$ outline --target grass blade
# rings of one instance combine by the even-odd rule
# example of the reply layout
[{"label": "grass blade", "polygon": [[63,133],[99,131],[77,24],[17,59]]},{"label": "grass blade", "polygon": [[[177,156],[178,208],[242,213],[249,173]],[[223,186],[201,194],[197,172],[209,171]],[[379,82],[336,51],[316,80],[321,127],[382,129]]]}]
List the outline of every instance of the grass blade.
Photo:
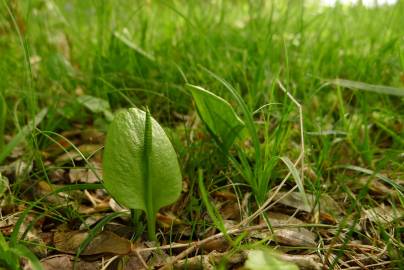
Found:
[{"label": "grass blade", "polygon": [[374,176],[379,179],[385,182],[397,190],[397,191],[400,195],[400,199],[404,199],[404,193],[403,195],[404,190],[403,186],[400,185],[396,183],[391,179],[379,173],[377,173],[372,170],[364,168],[358,166],[350,165],[347,165],[343,166],[337,166],[339,167],[347,169],[352,170],[363,173],[369,175]]},{"label": "grass blade", "polygon": [[43,270],[43,268],[40,262],[33,252],[29,250],[26,246],[19,244],[12,248],[11,247],[10,251],[18,256],[27,258],[31,264],[32,270]]},{"label": "grass blade", "polygon": [[307,206],[311,207],[309,203],[308,199],[305,192],[303,182],[296,167],[288,157],[281,157],[280,159],[283,161],[288,168],[292,175],[298,187],[298,188],[302,195],[305,203]]},{"label": "grass blade", "polygon": [[114,32],[113,34],[115,38],[116,38],[124,44],[136,52],[149,60],[153,62],[155,62],[155,60],[154,56],[147,52],[142,49],[131,41],[123,34],[118,32]]},{"label": "grass blade", "polygon": [[326,80],[328,83],[342,87],[351,89],[356,90],[360,90],[377,93],[380,94],[385,94],[399,96],[404,97],[404,88],[398,88],[389,86],[379,85],[370,84],[357,81],[348,80],[344,79],[336,79],[332,80]]},{"label": "grass blade", "polygon": [[203,178],[203,173],[202,169],[198,169],[198,182],[201,195],[202,199],[204,203],[208,213],[216,227],[227,237],[225,238],[229,238],[225,226],[221,217],[216,208],[212,205],[207,191],[204,185]]},{"label": "grass blade", "polygon": [[7,111],[7,107],[6,102],[2,94],[0,92],[0,153],[2,152],[4,144],[4,140],[5,124]]},{"label": "grass blade", "polygon": [[20,130],[17,134],[4,148],[0,153],[0,164],[3,162],[16,146],[42,121],[46,115],[49,109],[45,108],[44,108],[35,116],[34,120],[29,123]]}]

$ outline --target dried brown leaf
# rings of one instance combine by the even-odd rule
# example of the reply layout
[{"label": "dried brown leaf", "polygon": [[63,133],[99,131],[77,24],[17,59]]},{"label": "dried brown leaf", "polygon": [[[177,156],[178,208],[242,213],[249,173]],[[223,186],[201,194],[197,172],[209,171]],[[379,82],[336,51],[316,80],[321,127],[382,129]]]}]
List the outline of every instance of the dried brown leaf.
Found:
[{"label": "dried brown leaf", "polygon": [[[131,253],[131,245],[130,241],[124,238],[120,237],[113,233],[107,231],[103,231],[92,239],[92,240],[89,244],[81,254],[82,255],[114,254],[121,255],[125,255]],[[83,241],[89,236],[89,232],[75,231],[71,231],[69,232],[56,232],[54,236],[54,240],[55,248],[59,251],[65,253],[71,254],[75,254]]]},{"label": "dried brown leaf", "polygon": [[253,232],[251,236],[262,239],[273,239],[280,243],[287,245],[294,246],[307,246],[312,247],[316,246],[316,235],[312,232],[307,229],[302,227],[305,223],[297,218],[288,216],[284,214],[273,212],[269,212],[268,217],[270,224],[275,227],[296,225],[296,227],[280,228],[276,228],[273,230],[274,236],[271,231],[261,232]]},{"label": "dried brown leaf", "polygon": [[[42,260],[41,261],[44,270],[62,270],[60,269],[73,270],[74,268],[74,262],[75,262],[76,266],[76,269],[83,270],[92,270],[101,269],[101,264],[99,261],[95,261],[89,262],[82,260],[79,259],[75,261],[75,260],[74,256],[63,254],[59,255],[51,256]],[[32,269],[30,268],[26,268],[25,270]]]},{"label": "dried brown leaf", "polygon": [[402,209],[399,209],[395,210],[391,207],[383,205],[380,205],[380,206],[368,209],[363,211],[362,216],[363,219],[366,219],[372,222],[385,224],[393,222],[393,221],[403,217],[403,213]]},{"label": "dried brown leaf", "polygon": [[[284,205],[290,207],[303,211],[310,213],[312,211],[311,207],[307,206],[304,202],[304,198],[300,192],[290,192],[288,195],[287,192],[279,192],[274,199],[275,201],[279,200],[279,203]],[[326,194],[322,194],[316,207],[318,210],[318,206],[320,211],[321,212],[331,214],[342,214],[343,211],[337,202],[330,196]],[[312,194],[306,194],[307,197],[310,204],[313,205],[316,203],[316,196]]]}]

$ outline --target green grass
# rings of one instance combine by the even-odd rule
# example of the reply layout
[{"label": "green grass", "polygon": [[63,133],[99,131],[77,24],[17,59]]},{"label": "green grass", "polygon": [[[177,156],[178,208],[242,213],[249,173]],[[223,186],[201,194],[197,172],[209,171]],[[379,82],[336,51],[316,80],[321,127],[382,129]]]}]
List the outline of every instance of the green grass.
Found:
[{"label": "green grass", "polygon": [[[0,5],[0,165],[7,166],[16,159],[11,154],[23,146],[23,155],[18,158],[34,166],[18,180],[9,175],[11,202],[37,200],[26,195],[41,180],[53,181],[51,174],[58,168],[69,170],[72,164],[49,164],[44,154],[57,141],[67,151],[71,148],[57,134],[90,126],[105,133],[111,112],[123,107],[149,107],[152,114],[167,130],[178,154],[184,177],[189,187],[184,200],[187,204],[181,215],[192,231],[190,239],[195,239],[200,231],[223,222],[214,217],[208,221],[200,219],[207,213],[198,191],[198,170],[203,169],[206,191],[210,193],[230,187],[241,202],[250,189],[247,184],[255,183],[254,196],[249,199],[247,207],[251,215],[268,197],[268,192],[276,187],[289,172],[294,176],[283,184],[282,190],[289,190],[303,180],[305,193],[314,194],[317,199],[326,194],[334,198],[344,210],[347,220],[335,224],[337,233],[331,241],[319,239],[319,252],[330,266],[341,266],[341,260],[347,260],[346,253],[353,248],[348,244],[355,239],[387,250],[388,256],[384,259],[397,267],[402,243],[402,221],[396,219],[393,224],[379,223],[362,231],[356,229],[364,210],[381,205],[389,206],[401,213],[403,207],[404,147],[404,27],[404,2],[370,9],[360,6],[322,7],[302,1],[95,1],[39,0],[23,1],[1,0]],[[238,140],[228,154],[224,154],[209,135],[208,129],[198,119],[187,84],[200,86],[227,100],[247,125],[248,133],[244,140]],[[299,111],[297,106],[282,90],[278,82],[302,105],[305,149],[303,163],[294,164],[302,153]],[[83,94],[96,97],[109,102],[102,112],[82,104],[79,97]],[[372,186],[375,181],[381,181],[388,191],[380,195]],[[169,239],[178,240],[181,236],[173,231]],[[39,116],[46,107],[48,112],[43,120]],[[342,244],[333,250],[332,244]],[[83,144],[76,139],[76,146]],[[328,256],[331,251],[336,257]]]}]

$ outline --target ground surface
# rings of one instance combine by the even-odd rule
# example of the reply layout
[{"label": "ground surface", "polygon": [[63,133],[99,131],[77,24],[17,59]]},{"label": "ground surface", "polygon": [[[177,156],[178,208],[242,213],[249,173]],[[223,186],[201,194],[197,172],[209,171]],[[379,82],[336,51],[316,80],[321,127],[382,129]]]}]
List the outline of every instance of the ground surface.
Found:
[{"label": "ground surface", "polygon": [[[402,267],[403,231],[404,129],[404,2],[371,8],[360,6],[321,7],[307,1],[185,1],[21,1],[5,0],[0,3],[0,190],[1,208],[0,269],[18,269],[19,265],[27,267],[27,259],[18,260],[23,255],[35,263],[38,257],[45,269],[72,269],[75,256],[77,269],[140,269],[144,267],[191,269],[199,268],[240,269],[281,269],[275,264],[306,269],[396,269]],[[107,127],[118,108],[146,107],[166,131],[175,149],[182,172],[182,192],[176,203],[161,209],[157,217],[157,242],[148,241],[144,214],[133,225],[129,211],[114,201],[102,187],[102,157]],[[213,139],[212,132],[198,114],[187,83],[200,86],[227,100],[244,122],[250,119],[256,133],[239,135],[228,151],[222,151],[227,138]],[[229,88],[241,95],[247,107],[242,107]],[[271,265],[258,268],[259,263]]]}]

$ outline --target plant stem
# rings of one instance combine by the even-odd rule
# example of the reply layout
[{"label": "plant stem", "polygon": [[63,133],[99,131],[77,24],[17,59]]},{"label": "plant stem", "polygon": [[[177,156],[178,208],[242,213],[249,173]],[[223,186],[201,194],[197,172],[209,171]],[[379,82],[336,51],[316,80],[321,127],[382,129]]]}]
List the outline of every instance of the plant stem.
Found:
[{"label": "plant stem", "polygon": [[147,215],[147,228],[148,236],[149,240],[153,241],[157,241],[157,238],[155,233],[156,231],[156,215],[153,213],[149,214],[151,215]]}]

